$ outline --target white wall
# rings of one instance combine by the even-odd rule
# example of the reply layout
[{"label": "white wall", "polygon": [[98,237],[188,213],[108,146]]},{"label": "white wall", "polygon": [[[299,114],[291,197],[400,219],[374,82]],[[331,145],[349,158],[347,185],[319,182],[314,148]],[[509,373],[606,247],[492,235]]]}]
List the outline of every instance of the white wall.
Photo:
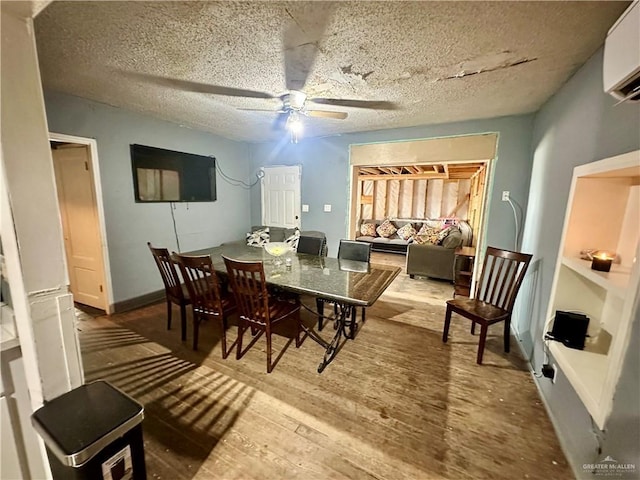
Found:
[{"label": "white wall", "polygon": [[[143,115],[93,102],[85,99],[55,92],[44,92],[50,132],[95,138],[97,142],[114,299],[116,303],[162,289],[162,283],[145,242],[177,251],[170,203],[135,203],[130,152],[130,144],[140,144],[201,155],[216,156],[217,167],[230,177],[247,181],[249,169],[247,145]],[[176,203],[174,213],[181,251],[195,250],[242,238],[250,225],[249,193],[245,188],[229,185],[217,171],[217,202]]]}]

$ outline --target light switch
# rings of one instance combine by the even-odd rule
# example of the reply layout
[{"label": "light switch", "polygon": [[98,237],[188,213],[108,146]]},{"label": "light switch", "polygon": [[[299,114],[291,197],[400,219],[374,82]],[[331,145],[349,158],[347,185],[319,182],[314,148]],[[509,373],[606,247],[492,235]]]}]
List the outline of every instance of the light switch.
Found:
[{"label": "light switch", "polygon": [[331,204],[325,204],[324,206],[324,210],[322,211],[327,212],[331,212],[331,206],[332,208]]},{"label": "light switch", "polygon": [[302,212],[309,212],[309,205],[307,204],[303,204],[302,207]]}]

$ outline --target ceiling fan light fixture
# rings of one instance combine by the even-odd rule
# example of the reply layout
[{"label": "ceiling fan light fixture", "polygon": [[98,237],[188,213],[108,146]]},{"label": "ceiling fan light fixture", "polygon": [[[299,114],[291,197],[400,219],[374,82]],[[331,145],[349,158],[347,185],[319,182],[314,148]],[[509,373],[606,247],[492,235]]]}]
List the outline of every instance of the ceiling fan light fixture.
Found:
[{"label": "ceiling fan light fixture", "polygon": [[302,133],[304,129],[304,125],[301,118],[300,114],[296,111],[292,111],[289,115],[286,125],[287,130],[290,132],[292,143],[298,143],[298,138]]}]

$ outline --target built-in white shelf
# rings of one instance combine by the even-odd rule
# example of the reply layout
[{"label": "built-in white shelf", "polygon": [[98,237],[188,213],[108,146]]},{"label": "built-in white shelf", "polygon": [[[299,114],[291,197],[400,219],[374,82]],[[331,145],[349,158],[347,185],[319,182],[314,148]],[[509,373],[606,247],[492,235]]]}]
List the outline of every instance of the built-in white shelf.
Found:
[{"label": "built-in white shelf", "polygon": [[[576,167],[574,171],[562,238],[549,303],[547,329],[552,330],[556,311],[569,311],[582,313],[589,318],[588,336],[583,350],[570,348],[560,342],[548,341],[549,351],[555,362],[571,384],[597,426],[603,430],[612,407],[613,396],[622,368],[639,294],[640,270],[638,263],[640,259],[640,150]],[[604,250],[617,253],[621,264],[613,264],[610,273],[591,270],[591,261],[579,259],[579,252],[590,249]]]},{"label": "built-in white shelf", "polygon": [[556,360],[559,367],[571,381],[572,385],[589,410],[596,410],[601,398],[608,370],[608,366],[607,355],[569,348],[558,342],[551,342],[549,346],[550,352]]},{"label": "built-in white shelf", "polygon": [[617,264],[613,264],[610,272],[604,272],[596,271],[591,269],[591,261],[577,258],[563,257],[562,264],[573,270],[577,273],[601,287],[619,297],[624,298],[630,280],[631,268],[623,266]]}]

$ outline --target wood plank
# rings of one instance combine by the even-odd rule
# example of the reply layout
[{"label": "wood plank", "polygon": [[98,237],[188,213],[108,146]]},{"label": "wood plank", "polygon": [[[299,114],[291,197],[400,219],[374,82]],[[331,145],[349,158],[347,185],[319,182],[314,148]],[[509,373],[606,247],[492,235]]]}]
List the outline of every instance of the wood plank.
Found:
[{"label": "wood plank", "polygon": [[361,197],[362,211],[362,218],[372,218],[373,212],[373,207],[372,203],[373,197],[372,198],[373,190],[373,181],[364,181],[362,184],[362,193]]},{"label": "wood plank", "polygon": [[376,182],[376,194],[374,202],[374,219],[384,219],[386,215],[387,195],[387,182]]},{"label": "wood plank", "polygon": [[462,206],[468,202],[469,198],[469,194],[468,194],[454,206],[448,214],[447,217],[458,217],[464,219],[468,218],[466,216],[461,216],[457,215],[457,213]]},{"label": "wood plank", "polygon": [[396,173],[389,170],[389,173],[384,175],[370,175],[366,174],[357,176],[359,180],[371,180],[382,181],[391,180],[410,179],[414,180],[419,179],[429,179],[448,178],[446,174],[442,173],[431,172],[427,172],[410,174],[407,173],[403,174]]},{"label": "wood plank", "polygon": [[426,196],[427,180],[416,180],[414,186],[413,207],[412,218],[425,218],[425,208]]}]

